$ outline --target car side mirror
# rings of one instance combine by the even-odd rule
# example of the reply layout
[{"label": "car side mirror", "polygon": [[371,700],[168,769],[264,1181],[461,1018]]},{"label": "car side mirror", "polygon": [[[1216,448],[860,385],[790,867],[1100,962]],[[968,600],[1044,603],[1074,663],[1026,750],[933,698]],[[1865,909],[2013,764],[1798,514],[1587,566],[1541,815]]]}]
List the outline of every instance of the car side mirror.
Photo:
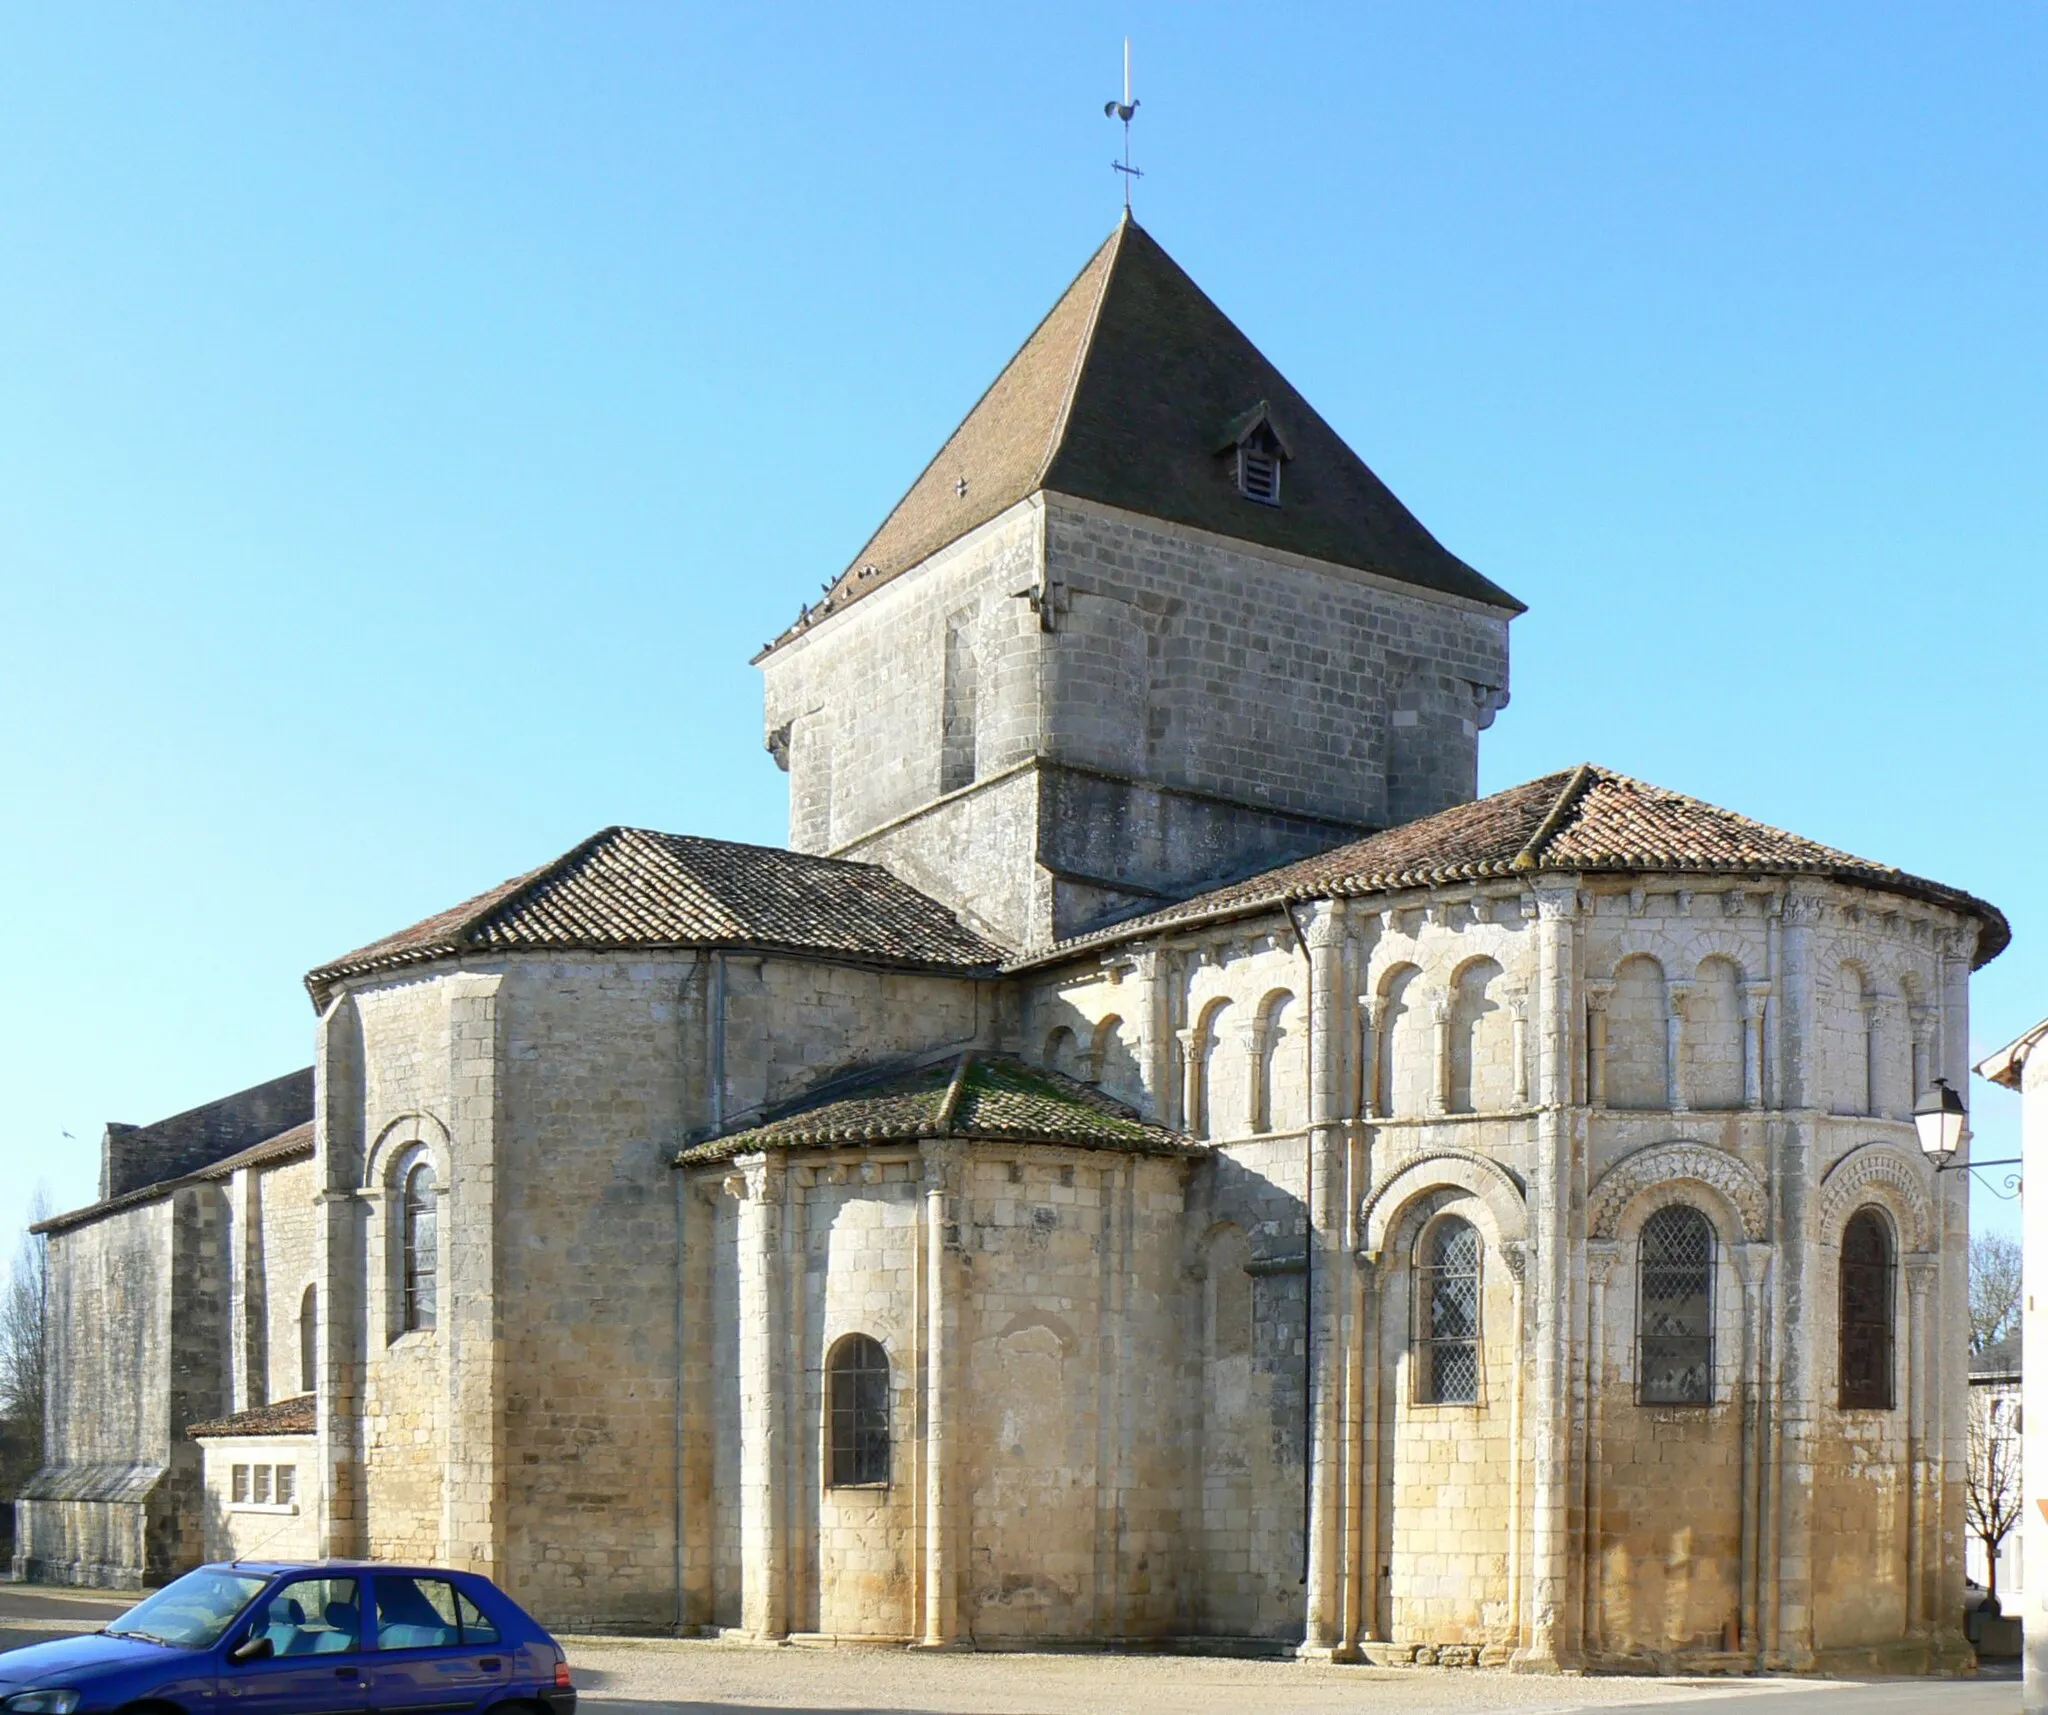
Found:
[{"label": "car side mirror", "polygon": [[275,1652],[274,1644],[266,1633],[257,1633],[243,1639],[231,1649],[229,1659],[238,1664],[245,1664],[272,1658]]}]

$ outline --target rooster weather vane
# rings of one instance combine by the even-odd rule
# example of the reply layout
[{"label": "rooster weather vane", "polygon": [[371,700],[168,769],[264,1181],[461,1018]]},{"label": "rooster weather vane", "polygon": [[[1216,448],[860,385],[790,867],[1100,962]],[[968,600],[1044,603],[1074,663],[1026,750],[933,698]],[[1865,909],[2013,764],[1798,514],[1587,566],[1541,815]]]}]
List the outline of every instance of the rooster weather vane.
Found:
[{"label": "rooster weather vane", "polygon": [[1123,97],[1121,101],[1112,100],[1105,103],[1104,110],[1106,116],[1120,120],[1123,126],[1124,138],[1123,160],[1111,162],[1112,169],[1123,175],[1124,205],[1127,213],[1131,205],[1131,180],[1145,175],[1130,163],[1130,128],[1132,119],[1139,105],[1131,94],[1130,48],[1129,38],[1124,38]]}]

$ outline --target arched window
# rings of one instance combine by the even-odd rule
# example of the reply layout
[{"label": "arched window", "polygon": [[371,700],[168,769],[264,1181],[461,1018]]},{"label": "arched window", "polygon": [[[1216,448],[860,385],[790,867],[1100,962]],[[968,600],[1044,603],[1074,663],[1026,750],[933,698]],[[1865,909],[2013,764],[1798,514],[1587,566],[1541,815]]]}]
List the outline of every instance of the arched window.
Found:
[{"label": "arched window", "polygon": [[1298,1010],[1291,992],[1282,990],[1269,994],[1261,1004],[1252,1130],[1262,1133],[1294,1129],[1304,1123],[1306,1104],[1305,1038],[1296,1027]]},{"label": "arched window", "polygon": [[1419,988],[1420,972],[1414,965],[1401,965],[1388,972],[1380,984],[1377,1014],[1376,1097],[1373,1112],[1380,1117],[1411,1116],[1427,1112],[1434,1083],[1432,1026]]},{"label": "arched window", "polygon": [[1851,1217],[1843,1233],[1840,1268],[1839,1408],[1889,1410],[1894,1406],[1893,1371],[1895,1287],[1893,1243],[1889,1224],[1878,1210],[1866,1207]]},{"label": "arched window", "polygon": [[1479,1396],[1480,1238],[1473,1225],[1452,1215],[1426,1229],[1417,1275],[1416,1396],[1419,1403],[1476,1404]]},{"label": "arched window", "polygon": [[1608,1008],[1605,1084],[1608,1107],[1627,1110],[1659,1110],[1670,1106],[1668,1057],[1669,1003],[1663,968],[1654,958],[1635,954],[1617,966]]},{"label": "arched window", "polygon": [[1079,1076],[1075,1033],[1070,1027],[1061,1024],[1048,1033],[1043,1055],[1043,1063],[1049,1069],[1067,1076]]},{"label": "arched window", "polygon": [[1451,1009],[1449,1111],[1456,1113],[1501,1111],[1513,1105],[1512,1023],[1499,1001],[1501,966],[1489,957],[1469,961],[1456,974],[1452,987]]},{"label": "arched window", "polygon": [[402,1207],[402,1328],[407,1331],[433,1329],[437,1322],[437,1201],[435,1177],[431,1165],[422,1159],[404,1173]]},{"label": "arched window", "polygon": [[1683,1087],[1688,1105],[1696,1110],[1728,1110],[1743,1107],[1745,1088],[1744,1002],[1741,970],[1728,958],[1716,956],[1702,960],[1695,975],[1684,1028]]},{"label": "arched window", "polygon": [[885,1485],[890,1481],[890,1369],[886,1354],[879,1343],[866,1335],[850,1335],[836,1346],[831,1356],[829,1400],[830,1482],[832,1486]]},{"label": "arched window", "polygon": [[1712,1404],[1715,1237],[1711,1223],[1696,1208],[1671,1204],[1652,1215],[1642,1229],[1639,1248],[1639,1351],[1638,1396],[1641,1404]]},{"label": "arched window", "polygon": [[317,1349],[317,1285],[309,1285],[303,1294],[299,1314],[300,1392],[306,1394],[316,1393]]}]

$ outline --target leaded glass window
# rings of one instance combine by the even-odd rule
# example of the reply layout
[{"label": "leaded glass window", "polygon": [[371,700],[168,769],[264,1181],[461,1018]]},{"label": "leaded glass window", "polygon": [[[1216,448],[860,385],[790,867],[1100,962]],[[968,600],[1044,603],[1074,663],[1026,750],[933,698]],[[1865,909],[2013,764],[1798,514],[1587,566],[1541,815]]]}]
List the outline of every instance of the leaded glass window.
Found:
[{"label": "leaded glass window", "polygon": [[1845,1228],[1841,1247],[1839,1404],[1842,1409],[1892,1409],[1895,1290],[1893,1245],[1889,1225],[1879,1211],[1867,1207],[1853,1215]]},{"label": "leaded glass window", "polygon": [[1644,1225],[1639,1246],[1639,1402],[1649,1405],[1713,1403],[1713,1298],[1716,1238],[1710,1222],[1696,1208],[1673,1204],[1654,1213]]},{"label": "leaded glass window", "polygon": [[435,1328],[437,1321],[437,1202],[435,1177],[431,1166],[423,1160],[409,1169],[403,1181],[402,1236],[403,1272],[403,1328],[407,1331]]},{"label": "leaded glass window", "polygon": [[1443,1219],[1427,1230],[1418,1278],[1418,1325],[1416,1330],[1417,1398],[1420,1403],[1471,1404],[1479,1400],[1480,1266],[1481,1242],[1475,1227],[1454,1215]]},{"label": "leaded glass window", "polygon": [[830,1364],[830,1481],[833,1486],[882,1485],[890,1481],[890,1368],[883,1346],[866,1335],[851,1335],[834,1348]]}]

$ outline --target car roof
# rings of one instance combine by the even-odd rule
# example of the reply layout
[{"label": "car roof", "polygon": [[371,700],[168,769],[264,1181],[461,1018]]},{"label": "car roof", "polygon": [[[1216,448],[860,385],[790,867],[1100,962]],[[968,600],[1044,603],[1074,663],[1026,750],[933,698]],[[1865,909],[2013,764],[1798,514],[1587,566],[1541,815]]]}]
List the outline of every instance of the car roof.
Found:
[{"label": "car roof", "polygon": [[249,1559],[207,1563],[203,1570],[272,1576],[290,1572],[366,1572],[370,1571],[405,1575],[478,1578],[482,1575],[456,1569],[412,1562],[399,1563],[356,1559],[331,1558],[316,1560],[293,1560]]}]

